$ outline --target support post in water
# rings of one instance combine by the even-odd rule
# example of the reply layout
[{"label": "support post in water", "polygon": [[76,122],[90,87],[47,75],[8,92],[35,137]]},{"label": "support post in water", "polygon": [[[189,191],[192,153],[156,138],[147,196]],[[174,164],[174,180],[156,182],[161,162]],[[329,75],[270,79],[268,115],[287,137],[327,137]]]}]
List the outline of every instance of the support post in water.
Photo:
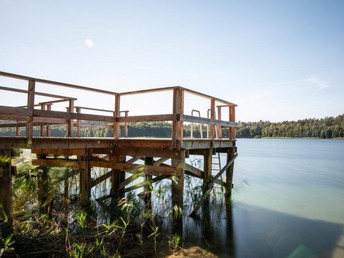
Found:
[{"label": "support post in water", "polygon": [[[234,161],[226,170],[226,182],[225,186],[226,192],[225,197],[226,195],[226,202],[229,202],[231,198],[232,191],[233,185],[232,181],[233,181],[234,163]],[[235,157],[236,153],[236,147],[232,147],[234,148],[229,149],[227,155],[227,162],[231,160]]]},{"label": "support post in water", "polygon": [[[123,187],[121,190],[120,187],[121,183],[125,180],[125,171],[118,169],[112,169],[111,182],[111,189],[112,203],[117,205],[117,204],[119,200],[120,199],[124,197],[124,191]],[[125,162],[126,157],[122,155],[114,154],[114,156],[110,156],[110,159],[113,161],[117,163],[122,162],[120,163]]]},{"label": "support post in water", "polygon": [[183,207],[184,184],[185,156],[185,151],[181,151],[181,155],[179,157],[181,158],[173,158],[172,161],[172,165],[176,170],[176,176],[172,176],[172,205],[174,210],[173,215],[174,213],[174,218],[178,220],[182,219]]},{"label": "support post in water", "polygon": [[[203,179],[203,192],[204,194],[207,190],[209,186],[208,183],[209,185],[210,178],[212,174],[212,159],[213,149],[207,149],[206,151],[205,149],[204,160],[204,165],[203,163],[204,168]],[[209,195],[204,202],[202,207],[203,211],[209,211],[210,200]]]},{"label": "support post in water", "polygon": [[198,211],[204,202],[209,196],[213,186],[215,182],[234,162],[234,161],[238,154],[235,154],[232,158],[228,160],[226,165],[209,181],[207,188],[208,188],[204,193],[202,197],[196,205],[195,205],[194,209],[190,215],[192,217],[196,217]]},{"label": "support post in water", "polygon": [[[152,175],[145,174],[145,180],[147,183],[144,187],[144,197],[145,195],[144,199],[146,207],[147,210],[151,210],[152,206],[151,196],[152,179]],[[154,159],[153,161],[153,157],[145,157],[145,165],[153,165]]]},{"label": "support post in water", "polygon": [[81,166],[80,171],[80,206],[85,209],[89,208],[90,202],[90,198],[91,184],[90,179],[91,181],[91,169],[89,165],[88,156],[88,150],[85,150],[85,155],[81,158],[84,162],[84,166]]},{"label": "support post in water", "polygon": [[13,221],[12,212],[12,180],[11,175],[12,177],[11,170],[11,150],[0,150],[0,228],[4,238],[11,234]]},{"label": "support post in water", "polygon": [[[50,219],[51,217],[51,202],[49,199],[49,179],[48,174],[49,168],[45,166],[40,166],[38,170],[37,178],[38,186],[38,191],[39,211],[40,215],[48,215]],[[44,159],[47,157],[44,155],[40,155],[36,158],[40,159]]]}]

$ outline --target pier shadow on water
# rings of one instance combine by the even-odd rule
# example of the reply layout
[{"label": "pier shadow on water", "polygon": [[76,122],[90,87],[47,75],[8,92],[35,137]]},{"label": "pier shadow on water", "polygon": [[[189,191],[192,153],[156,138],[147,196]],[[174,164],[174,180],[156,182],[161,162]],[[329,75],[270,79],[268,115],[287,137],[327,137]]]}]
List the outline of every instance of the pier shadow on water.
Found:
[{"label": "pier shadow on water", "polygon": [[199,246],[211,253],[219,257],[262,257],[266,258],[273,257],[303,258],[314,257],[344,257],[344,225],[316,220],[307,219],[267,209],[240,203],[235,203],[223,209],[211,209],[208,219],[198,219],[187,218],[184,222],[184,232],[183,236],[185,249],[194,246]]}]

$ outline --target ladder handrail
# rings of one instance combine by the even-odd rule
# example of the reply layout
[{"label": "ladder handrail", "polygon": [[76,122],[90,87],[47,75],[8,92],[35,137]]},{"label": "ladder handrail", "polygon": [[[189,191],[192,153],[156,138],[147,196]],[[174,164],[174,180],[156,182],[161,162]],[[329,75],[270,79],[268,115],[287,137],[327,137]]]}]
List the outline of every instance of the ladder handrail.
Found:
[{"label": "ladder handrail", "polygon": [[[191,116],[194,116],[194,113],[197,113],[199,118],[200,116],[201,118],[201,114],[199,110],[192,109],[191,114]],[[195,123],[191,123],[190,133],[190,137],[193,138],[193,124]],[[198,125],[200,126],[200,131],[201,139],[203,139],[203,133],[202,124]]]}]

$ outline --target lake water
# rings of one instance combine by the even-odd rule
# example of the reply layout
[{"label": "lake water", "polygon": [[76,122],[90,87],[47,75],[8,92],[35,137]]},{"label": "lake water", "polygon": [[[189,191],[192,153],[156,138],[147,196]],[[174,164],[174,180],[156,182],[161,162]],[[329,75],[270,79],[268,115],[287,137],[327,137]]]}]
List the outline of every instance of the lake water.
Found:
[{"label": "lake water", "polygon": [[206,228],[199,222],[188,219],[185,229],[185,246],[200,245],[211,253],[221,257],[287,257],[291,258],[302,257],[344,257],[344,141],[340,140],[279,139],[239,139],[237,143],[239,155],[235,162],[233,200],[231,208],[226,211],[215,211],[211,213],[211,221]]}]

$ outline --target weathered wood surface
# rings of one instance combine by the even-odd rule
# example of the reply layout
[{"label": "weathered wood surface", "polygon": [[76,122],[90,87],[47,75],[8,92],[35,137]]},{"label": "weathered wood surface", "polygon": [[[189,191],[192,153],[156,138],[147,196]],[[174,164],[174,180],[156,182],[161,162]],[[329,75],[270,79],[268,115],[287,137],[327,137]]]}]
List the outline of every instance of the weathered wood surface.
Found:
[{"label": "weathered wood surface", "polygon": [[195,206],[194,209],[190,215],[191,216],[193,217],[197,215],[197,213],[201,206],[209,197],[211,191],[216,179],[217,179],[232,165],[234,161],[237,156],[237,154],[236,154],[228,160],[226,164],[211,180],[207,182],[206,188],[203,194],[201,199],[199,201]]}]

